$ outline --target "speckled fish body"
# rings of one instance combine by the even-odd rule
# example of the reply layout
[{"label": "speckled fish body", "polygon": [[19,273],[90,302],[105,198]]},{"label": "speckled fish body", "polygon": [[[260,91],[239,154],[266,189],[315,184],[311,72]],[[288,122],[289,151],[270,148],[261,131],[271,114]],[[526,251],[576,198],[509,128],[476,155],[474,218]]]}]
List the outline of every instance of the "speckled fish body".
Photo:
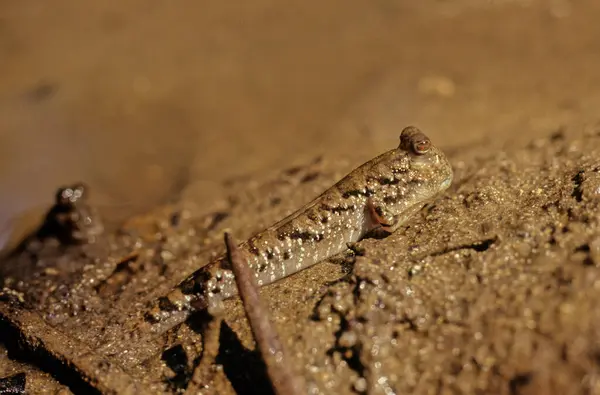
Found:
[{"label": "speckled fish body", "polygon": [[[380,225],[382,219],[389,224],[388,230],[393,231],[439,194],[449,187],[453,176],[451,167],[444,154],[431,143],[424,134],[414,127],[408,127],[403,130],[399,147],[384,153],[360,166],[314,200],[286,218],[254,236],[239,246],[255,275],[258,285],[267,285],[309,267],[346,249],[347,243],[357,241]],[[167,310],[180,312],[205,308],[210,310],[219,308],[223,300],[237,294],[235,280],[227,258],[223,256],[192,274],[163,300],[162,306],[170,306]],[[162,309],[154,318],[158,319],[167,312]]]}]

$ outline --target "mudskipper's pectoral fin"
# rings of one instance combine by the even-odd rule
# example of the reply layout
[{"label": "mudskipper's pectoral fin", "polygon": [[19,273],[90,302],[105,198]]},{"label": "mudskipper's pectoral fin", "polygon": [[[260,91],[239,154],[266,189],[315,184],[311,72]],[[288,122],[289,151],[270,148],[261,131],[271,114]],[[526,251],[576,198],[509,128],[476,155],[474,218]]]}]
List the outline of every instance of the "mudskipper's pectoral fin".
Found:
[{"label": "mudskipper's pectoral fin", "polygon": [[367,223],[366,230],[366,235],[370,237],[384,237],[394,232],[400,224],[397,218],[386,215],[384,210],[381,207],[377,208],[371,198],[368,198],[365,209],[366,211],[366,219]]}]

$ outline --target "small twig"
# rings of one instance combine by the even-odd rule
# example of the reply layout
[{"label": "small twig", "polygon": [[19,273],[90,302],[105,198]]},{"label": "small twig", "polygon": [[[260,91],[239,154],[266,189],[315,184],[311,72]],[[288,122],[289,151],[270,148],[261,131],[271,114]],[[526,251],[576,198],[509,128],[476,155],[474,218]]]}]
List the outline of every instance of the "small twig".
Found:
[{"label": "small twig", "polygon": [[284,350],[276,331],[270,320],[268,311],[260,297],[254,274],[244,259],[230,235],[225,232],[225,241],[228,256],[235,278],[239,294],[241,299],[254,337],[267,368],[267,372],[275,392],[279,395],[300,395],[306,393],[304,382],[299,376],[293,374],[291,367],[286,358]]}]

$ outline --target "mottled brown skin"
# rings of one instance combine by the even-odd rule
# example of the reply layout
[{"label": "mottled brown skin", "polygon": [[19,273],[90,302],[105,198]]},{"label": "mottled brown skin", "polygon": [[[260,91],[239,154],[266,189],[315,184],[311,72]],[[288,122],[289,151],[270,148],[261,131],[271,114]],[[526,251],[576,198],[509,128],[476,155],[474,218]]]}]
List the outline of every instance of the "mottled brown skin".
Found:
[{"label": "mottled brown skin", "polygon": [[225,242],[227,250],[228,259],[231,264],[240,298],[243,304],[245,312],[265,365],[274,390],[277,395],[295,395],[306,394],[306,389],[304,381],[300,376],[294,374],[285,351],[276,330],[269,317],[268,309],[260,297],[254,273],[249,267],[245,258],[229,234],[225,233]]},{"label": "mottled brown skin", "polygon": [[[427,203],[449,187],[453,176],[452,169],[444,154],[416,127],[409,126],[402,131],[399,146],[363,164],[311,202],[289,216],[241,244],[239,248],[255,275],[259,286],[267,285],[313,265],[346,249],[349,242],[355,242],[374,230],[394,231]],[[219,310],[223,300],[237,294],[234,277],[227,257],[223,256],[193,273],[155,307],[149,317],[163,330],[185,319],[191,311],[207,308],[211,311]]]}]

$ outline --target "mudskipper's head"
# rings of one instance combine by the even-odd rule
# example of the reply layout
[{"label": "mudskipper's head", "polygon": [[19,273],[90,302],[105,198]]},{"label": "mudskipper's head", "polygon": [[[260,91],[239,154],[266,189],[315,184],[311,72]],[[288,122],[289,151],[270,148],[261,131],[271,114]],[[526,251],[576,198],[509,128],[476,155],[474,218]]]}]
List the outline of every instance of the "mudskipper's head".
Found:
[{"label": "mudskipper's head", "polygon": [[445,190],[450,186],[453,176],[453,172],[451,166],[443,152],[433,145],[428,137],[416,127],[412,126],[408,126],[402,132],[400,136],[400,143],[398,150],[403,152],[410,160],[410,168],[409,172],[413,174],[412,181],[421,185],[424,193],[428,193],[435,195]]},{"label": "mudskipper's head", "polygon": [[428,137],[416,127],[410,126],[401,131],[399,147],[379,157],[377,161],[370,169],[370,184],[375,192],[375,202],[382,206],[389,215],[398,216],[402,222],[402,216],[406,218],[449,187],[452,181],[453,175],[452,169],[445,155],[436,147],[432,143]]}]

